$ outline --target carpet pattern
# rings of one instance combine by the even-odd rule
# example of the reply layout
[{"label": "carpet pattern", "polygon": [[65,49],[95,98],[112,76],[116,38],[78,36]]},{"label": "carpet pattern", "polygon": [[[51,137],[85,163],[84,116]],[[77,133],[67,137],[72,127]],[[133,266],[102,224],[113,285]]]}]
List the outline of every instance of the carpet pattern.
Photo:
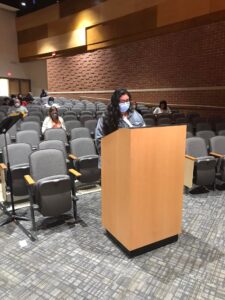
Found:
[{"label": "carpet pattern", "polygon": [[[11,223],[0,228],[0,247],[1,251],[0,262],[0,299],[24,299],[28,300],[45,299],[130,299],[158,299],[168,300],[183,299],[190,299],[225,300],[225,192],[219,191],[211,191],[210,193],[201,195],[184,195],[183,212],[183,230],[177,242],[139,256],[130,259],[108,239],[101,225],[101,193],[97,192],[81,196],[78,205],[78,211],[86,226],[78,224],[74,227],[65,223],[56,226],[38,229],[38,241],[32,243],[15,224]],[[30,228],[30,222],[22,222],[25,227]],[[6,218],[0,211],[0,222]],[[39,224],[44,219],[37,213]]]}]

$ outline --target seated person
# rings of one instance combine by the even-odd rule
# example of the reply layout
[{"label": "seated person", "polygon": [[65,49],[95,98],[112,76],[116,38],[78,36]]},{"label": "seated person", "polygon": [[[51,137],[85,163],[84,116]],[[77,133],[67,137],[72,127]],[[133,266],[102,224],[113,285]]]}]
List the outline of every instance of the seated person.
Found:
[{"label": "seated person", "polygon": [[40,95],[40,98],[45,97],[49,96],[48,95],[47,93],[43,88]]},{"label": "seated person", "polygon": [[28,92],[28,93],[25,98],[25,100],[29,103],[31,103],[34,99],[31,92]]},{"label": "seated person", "polygon": [[17,97],[14,101],[13,105],[9,107],[8,114],[10,114],[19,112],[23,114],[23,116],[26,116],[28,113],[28,111],[26,107],[22,105],[20,100]]},{"label": "seated person", "polygon": [[49,108],[53,106],[57,108],[58,108],[61,106],[57,104],[54,102],[54,97],[49,97],[48,99],[48,103],[45,104],[45,107]]},{"label": "seated person", "polygon": [[66,129],[63,119],[58,115],[58,109],[56,107],[52,106],[49,110],[49,116],[45,118],[45,119],[42,126],[42,133],[43,135],[46,130],[46,129],[57,128],[63,128],[65,131]]},{"label": "seated person", "polygon": [[171,113],[171,111],[169,107],[167,106],[167,102],[164,100],[162,100],[161,102],[160,100],[159,107],[155,108],[155,111],[154,109],[153,114],[160,114],[162,113],[167,114]]}]

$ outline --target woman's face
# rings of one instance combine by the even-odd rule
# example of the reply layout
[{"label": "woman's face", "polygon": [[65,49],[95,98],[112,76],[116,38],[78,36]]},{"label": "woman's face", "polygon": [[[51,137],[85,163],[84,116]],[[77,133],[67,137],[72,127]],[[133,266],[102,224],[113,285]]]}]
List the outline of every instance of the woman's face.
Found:
[{"label": "woman's face", "polygon": [[128,95],[126,94],[124,95],[122,95],[119,99],[119,105],[120,111],[121,113],[125,113],[129,110],[130,106],[130,100]]},{"label": "woman's face", "polygon": [[53,111],[50,113],[51,118],[55,120],[56,119],[58,119],[58,114],[57,110],[53,109],[55,110],[51,110]]},{"label": "woman's face", "polygon": [[160,106],[161,109],[165,109],[165,103],[161,103]]},{"label": "woman's face", "polygon": [[21,104],[19,99],[16,99],[14,102],[14,104],[16,108],[20,107]]}]

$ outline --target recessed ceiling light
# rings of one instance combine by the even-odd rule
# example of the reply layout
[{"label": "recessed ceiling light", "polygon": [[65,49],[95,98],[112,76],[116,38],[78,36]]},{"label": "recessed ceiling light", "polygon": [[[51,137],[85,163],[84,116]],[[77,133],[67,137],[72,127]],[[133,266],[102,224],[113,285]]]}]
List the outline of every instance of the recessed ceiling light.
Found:
[{"label": "recessed ceiling light", "polygon": [[22,1],[21,4],[21,6],[26,6],[26,2]]}]

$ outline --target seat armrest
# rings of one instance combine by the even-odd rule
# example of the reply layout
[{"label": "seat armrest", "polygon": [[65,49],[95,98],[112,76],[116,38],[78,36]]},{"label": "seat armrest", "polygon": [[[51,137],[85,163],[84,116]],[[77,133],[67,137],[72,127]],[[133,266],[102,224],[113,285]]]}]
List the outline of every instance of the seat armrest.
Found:
[{"label": "seat armrest", "polygon": [[216,157],[220,158],[224,158],[224,156],[225,155],[214,152],[210,152],[209,154]]},{"label": "seat armrest", "polygon": [[0,169],[2,170],[6,170],[7,168],[7,167],[4,163],[0,163]]},{"label": "seat armrest", "polygon": [[82,174],[77,171],[74,169],[69,169],[69,172],[73,175],[77,177],[81,176]]},{"label": "seat armrest", "polygon": [[75,155],[71,154],[69,154],[68,157],[69,159],[76,160],[78,159]]},{"label": "seat armrest", "polygon": [[29,186],[31,186],[35,184],[35,182],[31,176],[29,175],[25,175],[24,178],[26,182]]},{"label": "seat armrest", "polygon": [[197,158],[189,155],[185,155],[185,158],[187,158],[194,161],[198,159]]}]

